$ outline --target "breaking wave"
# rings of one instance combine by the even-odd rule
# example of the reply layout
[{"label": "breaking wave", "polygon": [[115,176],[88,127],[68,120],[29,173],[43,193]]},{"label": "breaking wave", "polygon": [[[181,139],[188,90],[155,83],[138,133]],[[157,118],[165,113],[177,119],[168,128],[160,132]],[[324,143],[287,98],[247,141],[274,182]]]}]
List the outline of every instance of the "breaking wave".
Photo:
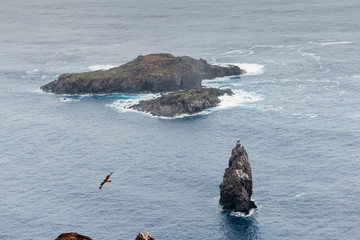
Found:
[{"label": "breaking wave", "polygon": [[263,74],[264,70],[264,65],[253,63],[225,63],[223,64],[219,64],[222,66],[234,65],[237,66],[241,69],[245,70],[247,72],[244,74],[240,76],[247,76],[252,75],[250,76],[259,75]]},{"label": "breaking wave", "polygon": [[248,92],[240,89],[236,90],[233,90],[234,95],[226,95],[228,94],[218,97],[221,101],[219,105],[213,108],[215,110],[219,110],[233,108],[241,105],[247,103],[252,103],[264,100],[262,96],[252,92]]},{"label": "breaking wave", "polygon": [[115,65],[107,64],[105,65],[92,65],[87,68],[91,71],[104,70],[108,70],[108,69],[116,67]]},{"label": "breaking wave", "polygon": [[233,217],[251,217],[255,211],[254,207],[253,209],[250,209],[249,214],[246,215],[245,213],[241,212],[236,212],[232,211],[229,215]]},{"label": "breaking wave", "polygon": [[[244,91],[244,90],[239,89],[237,90],[233,90],[234,95],[225,95],[218,97],[221,101],[219,105],[215,107],[207,109],[201,112],[192,115],[186,114],[181,115],[173,117],[158,117],[164,119],[173,119],[189,117],[204,115],[207,115],[213,112],[237,107],[243,104],[251,103],[261,101],[265,99],[256,93]],[[125,98],[123,97],[116,100],[112,103],[106,106],[111,107],[122,113],[127,112],[138,112],[144,114],[148,116],[157,117],[145,112],[138,111],[130,108],[130,106],[137,104],[143,100],[147,100],[155,98],[160,97],[160,94],[138,94],[134,95],[129,95],[130,97]]]}]

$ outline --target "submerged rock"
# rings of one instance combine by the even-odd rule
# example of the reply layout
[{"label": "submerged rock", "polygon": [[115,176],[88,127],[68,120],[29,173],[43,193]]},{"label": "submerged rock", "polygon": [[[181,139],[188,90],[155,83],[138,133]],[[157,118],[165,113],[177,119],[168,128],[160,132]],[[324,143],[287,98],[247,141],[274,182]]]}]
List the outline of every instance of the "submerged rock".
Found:
[{"label": "submerged rock", "polygon": [[152,237],[151,237],[149,233],[145,232],[142,232],[138,234],[135,240],[156,240]]},{"label": "submerged rock", "polygon": [[225,173],[223,177],[223,180],[219,187],[220,187],[220,199],[219,203],[223,205],[223,209],[228,210],[233,210],[236,212],[243,212],[248,215],[251,208],[256,208],[255,203],[251,199],[253,183],[252,180],[252,175],[247,153],[245,149],[238,139],[236,146],[232,151],[231,156],[229,160],[229,167],[225,169]]},{"label": "submerged rock", "polygon": [[64,233],[58,236],[55,240],[92,240],[91,238],[83,235],[81,235],[77,233],[71,232],[73,233]]},{"label": "submerged rock", "polygon": [[230,89],[222,90],[215,88],[196,88],[186,91],[182,91],[165,95],[155,99],[148,100],[142,101],[138,104],[129,107],[130,108],[141,111],[147,112],[153,115],[158,116],[173,117],[178,115],[187,114],[193,114],[215,106],[220,102],[219,96],[226,94],[231,95],[233,94]]},{"label": "submerged rock", "polygon": [[144,56],[140,56],[128,63],[105,71],[102,70],[82,73],[69,73],[60,75],[57,79],[41,87],[43,91],[59,94],[75,94],[98,93],[105,93],[124,92],[128,93],[139,92],[162,92],[184,90],[201,86],[201,80],[233,75],[239,75],[245,72],[236,66],[228,66],[226,67],[211,65],[202,59],[198,60],[185,56],[179,57],[175,57],[170,54],[151,54]]}]

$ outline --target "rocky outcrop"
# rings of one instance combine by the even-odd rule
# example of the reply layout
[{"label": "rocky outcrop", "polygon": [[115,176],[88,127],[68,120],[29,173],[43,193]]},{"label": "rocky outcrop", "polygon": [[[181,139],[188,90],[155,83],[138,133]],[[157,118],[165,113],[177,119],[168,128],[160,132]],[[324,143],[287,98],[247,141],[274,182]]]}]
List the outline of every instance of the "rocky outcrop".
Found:
[{"label": "rocky outcrop", "polygon": [[135,240],[156,240],[152,237],[151,237],[149,233],[145,232],[142,232],[138,234]]},{"label": "rocky outcrop", "polygon": [[215,106],[220,102],[219,96],[221,96],[225,94],[232,95],[232,91],[230,89],[222,90],[215,88],[196,88],[186,91],[182,91],[165,95],[155,99],[141,101],[140,103],[129,107],[130,108],[141,111],[147,112],[153,115],[158,116],[172,117],[184,114],[193,114]]},{"label": "rocky outcrop", "polygon": [[77,233],[71,232],[73,233],[64,233],[58,236],[55,240],[92,240],[91,238],[83,235],[81,235]]},{"label": "rocky outcrop", "polygon": [[[63,233],[56,238],[55,240],[92,240],[90,237],[84,236],[77,233],[73,233],[73,232],[71,233]],[[135,240],[155,240],[154,238],[150,236],[150,234],[146,232],[142,232],[138,234]]]},{"label": "rocky outcrop", "polygon": [[228,66],[226,67],[211,65],[202,59],[198,60],[185,56],[179,57],[175,57],[170,54],[151,54],[144,56],[140,56],[128,63],[105,71],[101,70],[97,71],[81,73],[69,73],[60,75],[57,79],[41,87],[43,91],[59,94],[87,94],[123,92],[129,93],[138,92],[162,92],[184,90],[196,87],[200,87],[202,79],[210,79],[223,76],[238,75],[244,73],[245,71],[236,66]]},{"label": "rocky outcrop", "polygon": [[223,209],[228,210],[233,210],[236,212],[243,212],[248,215],[251,208],[256,208],[255,203],[251,200],[252,190],[253,185],[250,165],[247,153],[245,149],[238,140],[236,146],[232,151],[231,156],[229,160],[229,167],[225,169],[225,173],[223,177],[223,180],[219,187],[220,187],[220,199],[219,203],[223,205]]}]

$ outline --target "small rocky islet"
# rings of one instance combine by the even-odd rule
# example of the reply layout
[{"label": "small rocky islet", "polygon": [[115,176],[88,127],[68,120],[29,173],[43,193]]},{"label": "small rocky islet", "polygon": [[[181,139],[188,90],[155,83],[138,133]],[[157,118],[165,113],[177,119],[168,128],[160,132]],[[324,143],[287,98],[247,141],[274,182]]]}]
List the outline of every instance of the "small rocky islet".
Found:
[{"label": "small rocky islet", "polygon": [[215,88],[196,88],[185,91],[182,91],[173,93],[159,97],[159,98],[142,101],[137,104],[130,106],[131,110],[132,109],[149,113],[155,116],[173,117],[185,114],[194,114],[202,111],[208,108],[215,107],[220,101],[219,97],[225,94],[232,95],[232,91],[228,89],[223,90]]},{"label": "small rocky islet", "polygon": [[248,215],[251,209],[257,208],[256,204],[251,200],[251,196],[253,192],[253,187],[252,174],[248,157],[248,155],[244,147],[241,144],[239,139],[232,151],[231,156],[229,160],[228,166],[225,170],[222,183],[219,185],[220,191],[220,198],[219,203],[222,205],[224,210],[228,210],[238,212],[242,212]]},{"label": "small rocky islet", "polygon": [[129,107],[136,110],[148,112],[154,115],[170,117],[185,114],[193,114],[208,108],[216,106],[220,101],[218,97],[225,94],[232,94],[231,90],[221,90],[214,88],[202,88],[201,80],[206,79],[211,79],[219,77],[238,75],[245,73],[245,71],[236,66],[231,65],[227,66],[220,66],[208,64],[206,60],[202,59],[197,60],[187,56],[176,57],[167,53],[161,53],[157,54],[141,55],[135,59],[123,65],[106,70],[102,70],[80,73],[66,73],[59,76],[58,79],[40,87],[43,91],[58,94],[89,94],[120,93],[153,93],[174,92],[155,99],[144,101]]}]

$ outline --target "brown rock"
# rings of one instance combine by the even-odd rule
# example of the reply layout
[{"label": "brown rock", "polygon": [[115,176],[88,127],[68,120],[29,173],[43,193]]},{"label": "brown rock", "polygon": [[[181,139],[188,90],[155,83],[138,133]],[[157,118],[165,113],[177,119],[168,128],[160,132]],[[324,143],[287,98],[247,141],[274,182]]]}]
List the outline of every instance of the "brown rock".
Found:
[{"label": "brown rock", "polygon": [[64,233],[58,236],[55,240],[92,240],[91,238],[83,235],[81,235],[77,233],[72,232],[70,233]]},{"label": "brown rock", "polygon": [[145,232],[142,232],[138,234],[135,240],[156,240],[152,237],[151,237],[149,233]]}]

